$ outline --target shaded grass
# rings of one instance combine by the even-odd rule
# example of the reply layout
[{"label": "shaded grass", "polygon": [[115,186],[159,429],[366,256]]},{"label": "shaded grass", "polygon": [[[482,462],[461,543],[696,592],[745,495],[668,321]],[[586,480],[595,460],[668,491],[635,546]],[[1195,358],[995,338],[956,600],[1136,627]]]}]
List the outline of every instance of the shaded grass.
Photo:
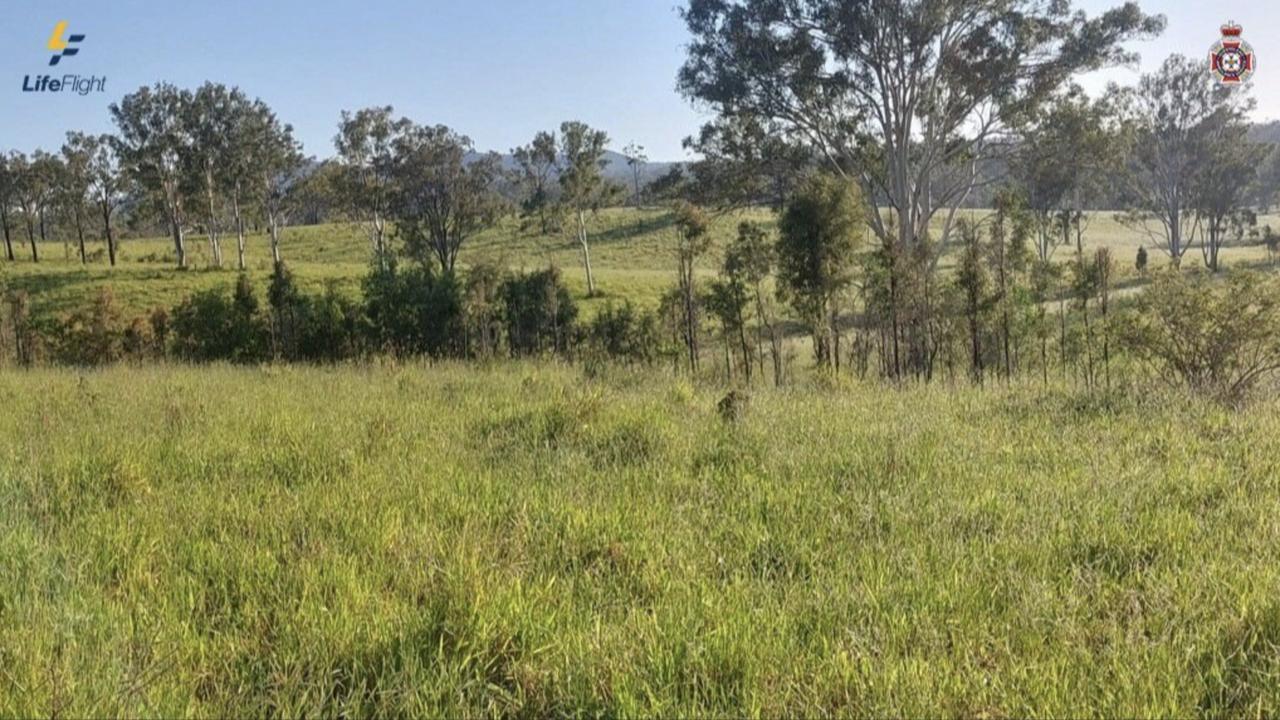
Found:
[{"label": "shaded grass", "polygon": [[0,372],[0,703],[0,715],[749,715],[1038,716],[1265,715],[1280,712],[1275,662],[1280,435],[1274,401],[1235,414],[1175,398],[1092,403],[1067,390],[849,387],[758,392],[742,422],[726,425],[714,410],[719,394],[658,375],[617,371],[590,381],[569,367],[506,364],[485,368],[410,365],[328,368],[116,368],[95,372]]}]

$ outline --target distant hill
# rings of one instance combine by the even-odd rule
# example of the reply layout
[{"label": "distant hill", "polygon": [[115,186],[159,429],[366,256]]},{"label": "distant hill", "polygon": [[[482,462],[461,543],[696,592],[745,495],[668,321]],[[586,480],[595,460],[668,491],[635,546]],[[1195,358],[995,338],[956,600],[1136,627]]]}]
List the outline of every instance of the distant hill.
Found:
[{"label": "distant hill", "polygon": [[[613,151],[606,151],[604,158],[606,165],[603,171],[604,178],[631,188],[634,181],[632,170],[623,154]],[[650,161],[643,166],[640,176],[641,186],[646,185],[670,171],[672,167],[684,165],[686,163],[662,161]],[[512,155],[505,153],[501,155],[503,168],[511,171],[516,169],[517,165]],[[471,158],[479,157],[479,153],[472,153]]]},{"label": "distant hill", "polygon": [[1249,133],[1249,139],[1254,142],[1280,144],[1280,120],[1275,120],[1268,122],[1255,124],[1251,126]]}]

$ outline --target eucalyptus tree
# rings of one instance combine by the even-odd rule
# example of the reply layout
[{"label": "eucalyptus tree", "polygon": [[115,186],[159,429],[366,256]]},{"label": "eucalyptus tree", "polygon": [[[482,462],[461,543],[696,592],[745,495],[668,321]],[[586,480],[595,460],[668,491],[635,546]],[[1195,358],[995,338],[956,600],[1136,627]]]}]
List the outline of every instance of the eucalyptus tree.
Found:
[{"label": "eucalyptus tree", "polygon": [[561,203],[571,211],[576,221],[576,236],[581,248],[584,267],[587,276],[588,294],[594,296],[596,289],[591,263],[587,219],[587,213],[596,211],[616,199],[618,195],[618,187],[605,178],[602,171],[606,164],[604,156],[609,139],[604,131],[592,129],[583,122],[570,121],[561,124],[561,163],[559,178],[562,194]]},{"label": "eucalyptus tree", "polygon": [[724,274],[739,278],[750,290],[758,323],[756,335],[760,367],[764,368],[764,355],[761,329],[768,335],[774,375],[775,387],[782,384],[782,352],[781,337],[765,292],[765,285],[772,273],[775,262],[775,249],[764,226],[756,222],[744,221],[739,224],[737,237],[726,250],[724,262]]},{"label": "eucalyptus tree", "polygon": [[[980,168],[993,151],[993,140],[1033,109],[1074,74],[1128,59],[1119,44],[1132,37],[1161,31],[1164,19],[1145,16],[1132,1],[1092,19],[1073,10],[1068,0],[866,0],[692,0],[682,14],[693,37],[678,82],[683,93],[716,114],[721,121],[743,118],[760,123],[768,134],[811,149],[832,173],[860,181],[869,223],[882,242],[908,249],[929,241],[930,221],[942,213],[941,242],[946,243],[960,207],[980,182]],[[889,218],[876,205],[887,205]]]},{"label": "eucalyptus tree", "polygon": [[396,163],[394,173],[396,191],[389,206],[399,234],[404,240],[407,254],[424,263],[430,258],[438,261],[442,274],[453,274],[459,251],[466,240],[495,221],[502,207],[492,186],[501,174],[501,158],[493,153],[473,158],[474,147],[470,139],[442,125],[432,127],[415,125],[405,129],[397,139],[395,149]]},{"label": "eucalyptus tree", "polygon": [[1145,233],[1154,245],[1166,253],[1177,266],[1193,244],[1203,218],[1197,211],[1197,180],[1206,164],[1213,162],[1214,137],[1220,126],[1252,107],[1252,99],[1238,90],[1215,82],[1200,61],[1174,54],[1164,61],[1159,71],[1141,76],[1135,88],[1112,90],[1113,101],[1122,108],[1128,147],[1123,181],[1131,210],[1122,218],[1128,225]]},{"label": "eucalyptus tree", "polygon": [[16,260],[12,239],[11,213],[16,201],[17,194],[16,178],[12,169],[9,155],[0,152],[0,229],[2,229],[5,247],[6,259],[11,262]]},{"label": "eucalyptus tree", "polygon": [[248,104],[248,99],[239,88],[228,88],[223,84],[206,82],[192,94],[185,119],[191,139],[192,151],[189,156],[192,185],[202,194],[204,219],[214,267],[223,267],[223,257],[220,235],[220,220],[223,211],[219,204],[222,191],[236,180],[230,174],[241,169],[233,166],[233,144],[236,138],[235,130],[240,110]]},{"label": "eucalyptus tree", "polygon": [[115,267],[117,260],[117,248],[112,221],[113,215],[126,198],[126,184],[115,149],[115,145],[111,136],[105,134],[96,136],[84,136],[88,159],[89,196],[101,217],[103,228],[103,237],[106,247],[110,266]]},{"label": "eucalyptus tree", "polygon": [[14,179],[14,191],[17,202],[24,219],[33,262],[40,262],[40,257],[37,236],[43,241],[45,233],[44,221],[46,208],[51,200],[56,179],[47,153],[37,150],[31,157],[19,152],[12,153],[9,159],[9,167]]},{"label": "eucalyptus tree", "polygon": [[[952,234],[960,209],[984,181],[986,168],[1011,130],[1074,74],[1130,59],[1120,46],[1127,39],[1161,30],[1164,19],[1145,16],[1133,1],[1092,18],[1073,10],[1070,0],[692,0],[682,14],[692,36],[677,85],[688,98],[715,115],[713,127],[755,126],[757,134],[797,148],[833,174],[860,185],[866,220],[880,242],[889,292],[887,315],[893,319],[895,348],[898,343],[900,306],[918,301],[897,291],[907,285],[923,290]],[[908,347],[924,346],[931,318],[912,315],[903,330]],[[910,362],[926,362],[927,353],[917,353]],[[922,308],[937,305],[925,298]]]},{"label": "eucalyptus tree", "polygon": [[1230,234],[1240,235],[1256,225],[1256,215],[1250,206],[1253,201],[1260,199],[1258,190],[1259,172],[1274,147],[1250,141],[1248,137],[1249,125],[1241,116],[1218,112],[1209,124],[1204,141],[1203,161],[1195,168],[1192,186],[1192,204],[1201,223],[1201,253],[1206,268],[1215,273],[1221,269],[1221,252]]},{"label": "eucalyptus tree", "polygon": [[[59,156],[37,149],[32,155],[30,171],[31,187],[34,193],[36,216],[37,214],[40,239],[43,243],[48,240],[49,215],[56,213],[57,203],[61,198],[61,189],[65,181],[65,167]],[[69,248],[64,239],[64,249],[69,260]]]},{"label": "eucalyptus tree", "polygon": [[641,190],[641,178],[643,171],[649,160],[644,147],[632,141],[624,148],[623,155],[632,174],[633,184],[633,204],[638,208],[641,204],[642,199]]},{"label": "eucalyptus tree", "polygon": [[1085,206],[1096,197],[1105,177],[1112,176],[1116,170],[1117,140],[1106,115],[1106,101],[1092,102],[1079,85],[1072,85],[1035,111],[1018,133],[1017,147],[1009,159],[1010,176],[1024,195],[1027,209],[1035,219],[1035,251],[1042,262],[1050,261],[1058,246],[1072,243],[1073,233],[1078,252],[1083,252],[1083,234],[1088,222]]},{"label": "eucalyptus tree", "polygon": [[35,202],[31,187],[31,171],[29,158],[23,153],[19,151],[12,151],[8,156],[6,162],[11,184],[11,190],[16,209],[22,217],[26,228],[28,241],[30,245],[33,262],[39,262],[39,254],[34,231]]},{"label": "eucalyptus tree", "polygon": [[85,239],[84,212],[89,201],[92,184],[91,163],[98,141],[97,137],[74,131],[67,133],[67,138],[61,150],[65,171],[60,189],[65,204],[72,218],[77,235],[79,256],[82,264],[87,264],[87,256]]},{"label": "eucalyptus tree", "polygon": [[294,139],[292,126],[281,122],[265,103],[257,101],[249,118],[246,132],[255,172],[255,182],[269,236],[273,265],[278,266],[282,261],[280,243],[282,229],[288,223],[292,197],[291,192],[299,180],[305,161],[301,151],[301,145]]},{"label": "eucalyptus tree", "polygon": [[853,283],[858,246],[863,237],[866,212],[858,186],[836,175],[824,173],[811,177],[789,201],[780,218],[777,248],[779,296],[788,302],[812,332],[816,360],[819,365],[839,370],[839,298]]},{"label": "eucalyptus tree", "polygon": [[380,268],[387,268],[388,250],[386,239],[386,223],[388,208],[393,193],[394,149],[397,139],[412,125],[408,119],[393,119],[394,109],[390,106],[365,108],[355,112],[343,111],[334,143],[340,159],[347,170],[346,192],[353,206],[369,228],[373,250]]},{"label": "eucalyptus tree", "polygon": [[246,218],[251,206],[256,206],[261,195],[258,189],[262,175],[257,170],[258,131],[261,124],[260,119],[270,111],[261,100],[249,101],[244,95],[234,95],[228,107],[229,124],[224,171],[222,176],[223,190],[230,199],[232,219],[237,235],[237,266],[240,271],[246,270],[245,254],[246,250]]},{"label": "eucalyptus tree", "polygon": [[684,142],[686,149],[702,157],[689,165],[692,179],[687,192],[703,204],[727,209],[764,204],[776,210],[782,207],[814,164],[807,148],[786,141],[770,133],[764,123],[749,115],[737,115],[719,119],[702,127],[697,137],[686,138]]},{"label": "eucalyptus tree", "polygon": [[512,156],[516,164],[514,183],[522,192],[521,209],[526,216],[538,215],[541,230],[544,234],[550,231],[549,216],[554,207],[554,180],[558,171],[559,153],[556,134],[552,132],[538,132],[530,144],[512,149]]},{"label": "eucalyptus tree", "polygon": [[677,233],[678,287],[681,305],[681,331],[688,355],[690,372],[697,372],[699,362],[698,333],[699,326],[695,271],[694,266],[697,259],[710,248],[709,230],[710,222],[703,208],[681,199],[675,203],[673,210],[674,220]]},{"label": "eucalyptus tree", "polygon": [[168,223],[179,269],[187,267],[186,234],[186,196],[189,191],[184,170],[191,166],[193,154],[192,141],[185,119],[193,99],[191,93],[166,83],[159,83],[152,87],[142,87],[109,107],[119,132],[115,139],[116,151],[126,172],[137,185],[151,195],[160,205]]}]

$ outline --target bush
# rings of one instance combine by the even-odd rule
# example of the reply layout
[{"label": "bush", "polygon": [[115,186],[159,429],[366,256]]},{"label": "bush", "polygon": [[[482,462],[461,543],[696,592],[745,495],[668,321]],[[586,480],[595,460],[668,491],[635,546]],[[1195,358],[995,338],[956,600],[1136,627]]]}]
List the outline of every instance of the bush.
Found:
[{"label": "bush", "polygon": [[527,356],[547,352],[568,353],[578,311],[567,289],[562,283],[558,269],[552,267],[547,270],[518,275],[507,280],[502,287],[503,315],[506,321],[509,348],[513,356]]},{"label": "bush", "polygon": [[242,274],[238,279],[234,292],[230,298],[220,289],[196,293],[174,309],[171,321],[175,353],[183,359],[195,361],[210,361],[255,362],[266,358],[268,332],[258,314],[258,303],[246,276]]},{"label": "bush", "polygon": [[1194,390],[1232,402],[1242,401],[1257,384],[1280,369],[1280,288],[1275,280],[1264,280],[1254,273],[1234,273],[1222,284],[1202,272],[1187,276],[1172,269],[1158,273],[1150,287],[1138,298],[1137,312],[1129,317],[1124,334],[1126,342],[1136,355],[1153,363],[1165,381],[1177,381]]},{"label": "bush", "polygon": [[464,322],[461,289],[453,273],[437,274],[431,267],[416,267],[406,270],[399,269],[394,263],[385,270],[375,269],[364,281],[365,313],[368,323],[367,332],[375,345],[403,355],[425,355],[439,357],[461,353]]},{"label": "bush", "polygon": [[467,353],[469,357],[490,358],[497,354],[503,327],[502,316],[503,312],[502,295],[504,272],[499,266],[485,263],[473,266],[468,273],[465,289],[466,341]]},{"label": "bush", "polygon": [[322,296],[311,296],[299,290],[284,263],[277,263],[268,292],[271,315],[270,322],[272,355],[290,361],[337,361],[358,355],[361,310],[358,304],[340,295],[331,282]]},{"label": "bush", "polygon": [[5,298],[8,319],[7,328],[0,328],[6,330],[12,343],[14,360],[21,366],[28,367],[34,364],[40,357],[40,337],[31,316],[30,298],[27,291],[10,291]]},{"label": "bush", "polygon": [[611,302],[592,320],[586,331],[586,339],[592,350],[602,353],[612,359],[633,362],[652,363],[657,357],[662,341],[657,318],[652,312],[638,313],[630,301],[626,301],[621,307],[615,307]]},{"label": "bush", "polygon": [[125,326],[111,289],[104,287],[96,294],[90,307],[65,316],[51,328],[48,335],[52,340],[54,357],[58,362],[74,365],[99,365],[119,361],[124,355]]}]

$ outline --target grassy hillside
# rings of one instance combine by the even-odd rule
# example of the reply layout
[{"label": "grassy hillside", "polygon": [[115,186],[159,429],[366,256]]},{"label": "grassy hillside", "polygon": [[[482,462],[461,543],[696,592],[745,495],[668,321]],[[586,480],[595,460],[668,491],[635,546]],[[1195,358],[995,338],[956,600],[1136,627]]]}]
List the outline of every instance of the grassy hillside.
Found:
[{"label": "grassy hillside", "polygon": [[[25,255],[15,264],[0,263],[0,274],[11,286],[31,291],[37,314],[56,314],[88,301],[100,286],[110,285],[127,312],[142,313],[157,305],[171,306],[195,290],[233,284],[235,275],[232,270],[211,270],[207,239],[195,235],[188,238],[193,269],[178,271],[173,267],[171,242],[164,238],[125,240],[120,265],[111,270],[102,259],[84,268],[77,259],[66,260],[61,242],[42,248],[46,260],[36,265]],[[627,298],[644,305],[654,305],[664,290],[675,284],[674,233],[669,212],[659,209],[609,209],[594,217],[592,231],[592,258],[602,296],[587,303],[584,310],[588,315],[605,302]],[[282,254],[303,284],[317,290],[330,281],[353,293],[368,268],[370,249],[367,232],[358,225],[339,224],[286,229]],[[584,299],[586,286],[578,244],[566,234],[544,235],[520,229],[518,221],[512,219],[474,238],[462,250],[462,263],[496,262],[515,269],[537,269],[553,263],[560,267],[579,298]],[[1087,235],[1089,245],[1113,247],[1122,274],[1130,272],[1138,246],[1150,241],[1119,224],[1111,213],[1098,213],[1092,218]],[[750,210],[717,217],[712,229],[713,252],[700,263],[704,273],[714,272],[718,264],[717,251],[735,236],[737,223],[747,218],[773,225],[775,216],[764,210]],[[266,238],[257,234],[249,239],[248,263],[254,280],[265,287],[270,271],[270,255]],[[1263,262],[1266,253],[1263,247],[1230,248],[1223,254],[1227,265]],[[234,238],[224,239],[224,256],[234,264]],[[1199,264],[1198,250],[1187,255],[1187,264]],[[1152,249],[1151,263],[1159,266],[1164,257]],[[1270,217],[1260,220],[1280,228],[1280,218]],[[1067,259],[1071,249],[1062,248],[1057,257]],[[973,211],[970,216],[978,220],[987,213]],[[101,250],[99,241],[90,249]]]},{"label": "grassy hillside", "polygon": [[1273,715],[1280,711],[1279,551],[1280,406],[1270,401],[1238,414],[1176,400],[1107,406],[1069,393],[1027,387],[1002,390],[841,388],[757,393],[743,421],[728,426],[713,411],[719,394],[640,374],[585,381],[575,370],[509,364],[493,369],[435,366],[233,369],[222,367],[0,372],[0,716],[594,715],[1161,716]]}]

